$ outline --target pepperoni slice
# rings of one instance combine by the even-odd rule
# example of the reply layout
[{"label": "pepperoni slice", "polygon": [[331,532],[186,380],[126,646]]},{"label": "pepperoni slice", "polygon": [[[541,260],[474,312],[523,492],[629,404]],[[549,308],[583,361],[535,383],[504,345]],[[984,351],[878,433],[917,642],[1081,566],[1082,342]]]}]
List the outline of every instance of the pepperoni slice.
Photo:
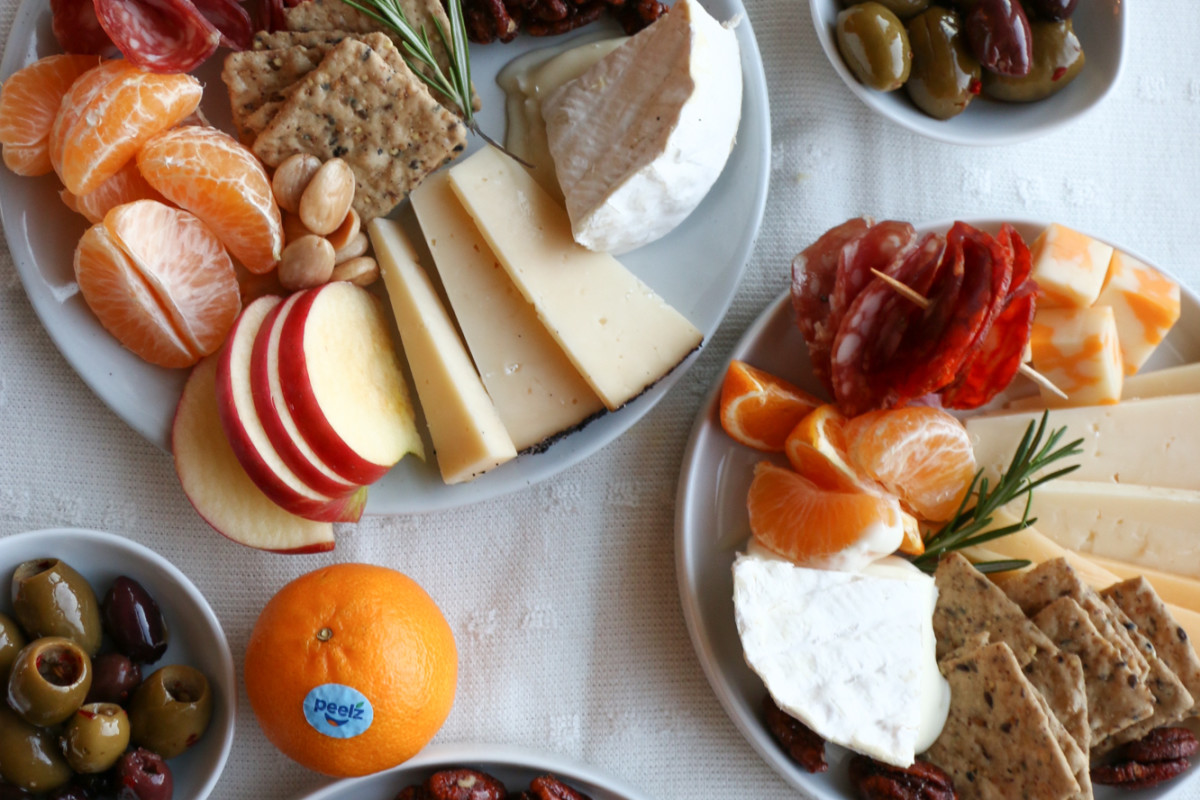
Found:
[{"label": "pepperoni slice", "polygon": [[144,69],[156,72],[187,72],[197,67],[215,52],[221,41],[221,34],[189,0],[94,0],[97,17],[102,27],[128,61]]},{"label": "pepperoni slice", "polygon": [[105,58],[115,58],[120,56],[120,52],[101,26],[92,0],[50,0],[52,15],[52,32],[65,53],[92,55],[99,55]]},{"label": "pepperoni slice", "polygon": [[1030,337],[1036,305],[1036,284],[1028,279],[1013,295],[1005,308],[996,319],[979,349],[954,384],[942,393],[943,404],[948,408],[963,409],[977,408],[987,403],[997,394],[1009,385],[1020,367],[1025,346]]},{"label": "pepperoni slice", "polygon": [[250,49],[255,29],[250,16],[244,7],[235,0],[191,0],[199,11],[221,34],[221,46],[234,50],[245,50]]}]

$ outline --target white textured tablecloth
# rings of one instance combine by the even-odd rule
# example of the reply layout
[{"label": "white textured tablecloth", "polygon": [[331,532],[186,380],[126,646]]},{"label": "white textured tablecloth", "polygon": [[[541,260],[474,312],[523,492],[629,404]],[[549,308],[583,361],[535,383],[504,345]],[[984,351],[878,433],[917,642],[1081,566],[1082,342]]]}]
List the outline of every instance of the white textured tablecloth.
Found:
[{"label": "white textured tablecloth", "polygon": [[[832,224],[859,213],[913,220],[1009,215],[1058,220],[1126,243],[1200,290],[1200,61],[1200,18],[1189,1],[1132,1],[1128,65],[1119,86],[1099,109],[1061,132],[1022,145],[983,149],[953,147],[921,138],[871,113],[842,85],[820,50],[805,0],[746,0],[769,77],[773,139],[771,190],[758,246],[728,316],[694,367],[656,409],[614,444],[550,481],[500,500],[440,514],[374,519],[341,530],[333,554],[288,558],[250,551],[219,538],[193,511],[179,487],[169,457],[141,439],[102,405],[59,355],[26,300],[6,246],[0,249],[0,536],[42,527],[79,526],[111,530],[146,544],[176,563],[204,592],[224,626],[239,666],[257,611],[282,584],[304,572],[335,561],[362,561],[394,566],[420,582],[440,604],[456,634],[461,664],[457,703],[436,741],[509,743],[565,754],[617,775],[663,800],[796,797],[745,743],[712,694],[691,647],[678,601],[673,558],[674,493],[684,444],[697,409],[743,329],[787,284],[787,266],[795,252]],[[213,797],[273,799],[293,797],[326,782],[280,755],[261,734],[242,694],[234,751]],[[6,41],[18,0],[0,0],[0,41]],[[1183,794],[1200,798],[1200,781]]]}]

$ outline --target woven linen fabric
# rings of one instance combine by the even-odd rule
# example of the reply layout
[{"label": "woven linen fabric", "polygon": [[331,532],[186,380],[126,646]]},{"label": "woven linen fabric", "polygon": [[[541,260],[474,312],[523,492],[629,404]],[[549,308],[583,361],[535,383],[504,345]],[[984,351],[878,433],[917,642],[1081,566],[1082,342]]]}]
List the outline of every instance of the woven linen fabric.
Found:
[{"label": "woven linen fabric", "polygon": [[[340,526],[336,551],[318,556],[283,557],[247,550],[216,535],[194,512],[178,485],[170,457],[141,438],[102,404],[61,357],[27,301],[7,248],[0,248],[0,536],[42,527],[75,526],[110,530],[146,544],[179,566],[207,597],[227,632],[238,668],[257,612],[281,585],[304,572],[337,561],[371,562],[395,567],[416,579],[442,607],[457,637],[461,666],[456,705],[435,741],[508,743],[573,757],[664,800],[797,797],[745,742],[712,693],[691,645],[678,598],[674,561],[674,497],[684,446],[695,415],[744,329],[787,285],[790,258],[828,227],[856,214],[922,221],[966,217],[1015,217],[1060,221],[1127,244],[1200,290],[1196,217],[1200,214],[1200,73],[1195,59],[1200,17],[1167,0],[1129,2],[1128,63],[1118,87],[1097,110],[1060,131],[1023,144],[990,148],[957,147],[922,138],[875,115],[844,86],[820,49],[805,0],[747,0],[765,64],[772,114],[771,189],[758,244],[727,317],[697,362],[658,406],[616,442],[553,479],[498,500],[440,513],[366,520],[356,527]],[[244,693],[239,698],[236,743],[213,798],[283,799],[307,792],[328,781],[281,756],[259,732]],[[0,0],[0,41],[7,41],[18,0]],[[1181,798],[1200,798],[1200,780],[1193,780]]]}]

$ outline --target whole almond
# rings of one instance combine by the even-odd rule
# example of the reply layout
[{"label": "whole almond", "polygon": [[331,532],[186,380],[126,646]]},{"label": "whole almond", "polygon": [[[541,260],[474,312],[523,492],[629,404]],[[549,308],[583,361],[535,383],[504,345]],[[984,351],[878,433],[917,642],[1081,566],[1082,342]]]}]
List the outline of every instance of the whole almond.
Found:
[{"label": "whole almond", "polygon": [[334,246],[335,250],[339,250],[343,248],[359,233],[361,225],[359,216],[353,208],[350,208],[343,221],[336,230],[327,235],[328,240]]},{"label": "whole almond", "polygon": [[369,241],[365,233],[359,231],[346,245],[335,252],[335,264],[340,264],[348,260],[362,256],[367,252]]},{"label": "whole almond", "polygon": [[284,288],[292,291],[310,288],[327,283],[330,279],[334,266],[334,250],[327,240],[320,236],[310,234],[297,239],[284,248],[278,270],[279,281]]},{"label": "whole almond", "polygon": [[298,212],[301,220],[308,229],[320,235],[327,235],[335,231],[344,221],[350,209],[355,189],[355,177],[349,166],[340,157],[325,162],[315,173],[300,197]]},{"label": "whole almond", "polygon": [[305,189],[321,166],[320,158],[308,153],[296,153],[284,160],[276,170],[272,178],[272,188],[276,201],[282,210],[295,214],[298,210],[301,197]]},{"label": "whole almond", "polygon": [[335,266],[329,280],[334,281],[348,281],[359,286],[369,286],[377,280],[380,274],[379,268],[376,260],[370,257],[360,256],[345,261]]}]

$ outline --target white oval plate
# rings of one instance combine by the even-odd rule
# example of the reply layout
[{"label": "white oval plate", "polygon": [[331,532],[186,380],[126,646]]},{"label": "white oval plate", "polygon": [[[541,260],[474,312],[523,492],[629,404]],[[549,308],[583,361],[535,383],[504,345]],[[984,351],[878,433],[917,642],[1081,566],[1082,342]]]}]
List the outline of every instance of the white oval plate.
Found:
[{"label": "white oval plate", "polygon": [[[817,775],[804,772],[780,749],[763,724],[760,708],[765,691],[761,679],[746,666],[734,618],[731,568],[736,551],[750,536],[745,502],[754,464],[770,456],[739,444],[724,433],[718,419],[720,382],[710,393],[697,418],[685,452],[676,500],[676,568],[682,605],[695,652],[716,695],[733,722],[758,753],[790,784],[820,800],[841,800],[852,796],[843,764],[849,752],[833,745],[827,748],[830,771]],[[788,380],[820,397],[827,393],[812,374],[806,345],[795,323],[787,291],[763,311],[731,353],[730,359],[742,360]],[[1181,363],[1200,361],[1200,298],[1183,288],[1181,318],[1144,369],[1148,371]],[[1136,796],[1144,798],[1166,798],[1185,784],[1195,783],[1195,768],[1182,778]],[[1029,242],[1047,223],[1009,220]],[[1128,797],[1128,793],[1097,786],[1097,799]],[[967,220],[981,229],[996,232],[1001,220]],[[920,232],[948,230],[951,220],[917,227]],[[1146,261],[1134,251],[1113,242],[1120,249]],[[1025,387],[1013,386],[1021,394]]]},{"label": "white oval plate", "polygon": [[168,648],[162,660],[144,669],[146,675],[167,664],[187,664],[201,671],[209,681],[214,700],[212,719],[204,737],[185,753],[167,762],[174,780],[175,797],[202,800],[209,795],[221,775],[233,744],[238,686],[231,652],[221,625],[203,595],[181,571],[157,553],[127,538],[98,531],[65,528],[33,531],[0,538],[0,609],[11,615],[8,588],[14,568],[24,561],[53,556],[65,562],[87,579],[101,600],[114,579],[122,574],[134,578],[153,596],[163,612],[169,632]]},{"label": "white oval plate", "polygon": [[838,0],[810,0],[812,20],[822,46],[833,68],[852,92],[870,108],[898,124],[932,139],[958,145],[993,145],[1010,144],[1038,137],[1073,122],[1099,104],[1116,85],[1124,64],[1129,12],[1125,0],[1083,0],[1071,19],[1084,51],[1086,62],[1082,71],[1070,85],[1051,97],[1035,103],[1005,103],[981,98],[974,100],[962,114],[948,120],[938,120],[925,114],[911,102],[903,88],[889,93],[876,91],[861,84],[845,64],[837,47],[835,32],[836,18],[843,5]]},{"label": "white oval plate", "polygon": [[[137,432],[161,448],[169,449],[170,425],[186,372],[153,367],[120,346],[99,324],[75,289],[72,264],[75,245],[88,225],[82,216],[69,212],[59,198],[56,177],[22,178],[0,167],[0,218],[18,271],[32,305],[59,350],[100,399]],[[762,219],[770,169],[770,129],[766,84],[759,50],[741,0],[704,0],[705,7],[719,20],[742,17],[738,31],[744,77],[743,107],[736,145],[718,182],[698,209],[669,236],[620,258],[622,262],[698,327],[708,341],[726,312],[751,254]],[[655,405],[695,360],[695,354],[622,410],[608,414],[536,455],[524,455],[472,482],[448,487],[441,482],[436,466],[408,458],[371,489],[366,513],[389,514],[445,509],[481,501],[531,486],[582,460],[626,431]],[[483,129],[500,138],[504,131],[504,95],[494,80],[500,69],[514,57],[561,41],[526,37],[509,44],[472,45],[472,73],[484,107],[478,117]],[[38,58],[59,51],[50,28],[51,14],[45,0],[22,0],[0,66],[1,79]],[[197,73],[208,88],[203,107],[212,123],[231,131],[227,95],[219,77],[221,53]],[[608,20],[581,29],[580,36],[620,35],[619,27]],[[426,452],[434,452],[427,439]]]},{"label": "white oval plate", "polygon": [[433,772],[455,768],[469,768],[487,773],[504,783],[511,794],[528,788],[531,781],[539,776],[551,774],[594,800],[650,800],[647,796],[616,780],[600,774],[591,768],[562,757],[506,745],[470,744],[440,744],[430,746],[397,768],[364,777],[338,781],[296,800],[392,800],[406,786],[422,783]]}]

